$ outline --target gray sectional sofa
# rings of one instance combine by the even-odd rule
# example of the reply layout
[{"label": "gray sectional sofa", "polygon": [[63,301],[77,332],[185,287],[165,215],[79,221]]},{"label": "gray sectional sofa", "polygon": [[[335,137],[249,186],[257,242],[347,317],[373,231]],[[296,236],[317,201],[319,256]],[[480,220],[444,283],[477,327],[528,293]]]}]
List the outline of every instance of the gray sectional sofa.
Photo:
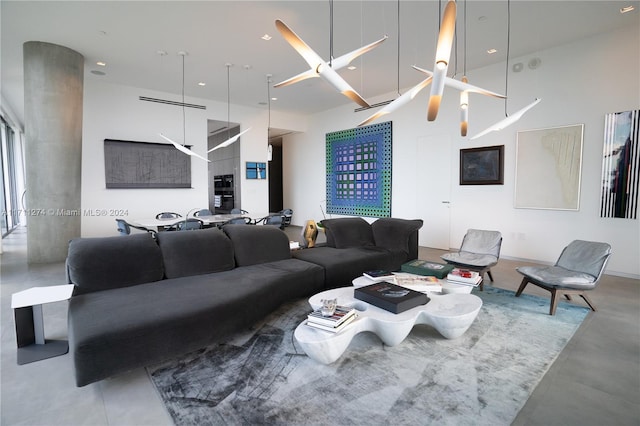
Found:
[{"label": "gray sectional sofa", "polygon": [[347,285],[365,270],[377,268],[398,269],[402,263],[417,257],[417,233],[422,224],[420,220],[380,219],[371,225],[361,219],[346,218],[326,221],[327,246],[291,252],[287,235],[276,227],[263,226],[227,225],[222,229],[158,233],[155,239],[149,234],[99,238],[80,238],[70,241],[67,262],[68,281],[76,286],[69,304],[69,342],[75,368],[76,384],[82,386],[132,369],[154,364],[208,345],[263,318],[284,302],[310,296],[325,289]]}]

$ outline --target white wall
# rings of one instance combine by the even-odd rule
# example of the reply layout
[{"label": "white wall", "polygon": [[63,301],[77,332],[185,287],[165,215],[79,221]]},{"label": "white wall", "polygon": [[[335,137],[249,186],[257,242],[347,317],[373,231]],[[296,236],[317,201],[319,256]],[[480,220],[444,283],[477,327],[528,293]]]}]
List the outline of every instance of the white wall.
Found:
[{"label": "white wall", "polygon": [[[458,92],[447,88],[437,121],[429,123],[426,119],[427,88],[410,104],[380,120],[393,122],[393,143],[392,216],[407,218],[420,217],[415,197],[428,196],[431,188],[442,183],[421,180],[421,169],[438,158],[419,163],[416,158],[418,137],[451,139],[450,173],[451,185],[451,214],[450,247],[458,247],[467,228],[495,229],[503,232],[502,256],[553,263],[564,246],[574,239],[605,241],[612,245],[614,253],[608,265],[608,273],[640,277],[640,224],[639,220],[599,218],[601,170],[605,114],[640,108],[640,33],[637,26],[547,50],[525,57],[512,59],[510,63],[523,62],[526,68],[520,73],[509,73],[508,113],[513,113],[540,96],[542,102],[511,127],[473,141],[459,136]],[[584,123],[584,135],[580,211],[517,209],[513,207],[517,131],[576,124]],[[374,111],[353,113],[353,104],[309,117],[307,133],[284,137],[284,204],[294,209],[293,223],[299,225],[308,219],[322,220],[320,205],[325,198],[325,133],[354,127]],[[505,185],[458,186],[459,149],[505,144]],[[469,137],[504,118],[504,102],[495,99],[471,94]],[[469,71],[469,82],[495,91],[504,92],[505,64]],[[532,57],[539,57],[543,62],[537,70],[530,70],[526,65]],[[426,223],[420,232],[428,232],[433,224]],[[369,100],[375,102],[390,99],[390,95]],[[417,73],[416,82],[422,77]]]},{"label": "white wall", "polygon": [[[182,142],[182,111],[180,107],[141,101],[138,96],[179,100],[179,96],[123,86],[101,83],[95,78],[86,78],[85,83],[84,98],[82,197],[82,236],[116,235],[115,217],[121,217],[128,220],[153,216],[162,211],[175,211],[185,216],[191,209],[208,207],[207,176],[208,163],[192,156],[192,189],[106,189],[105,184],[103,142],[104,138],[149,142],[166,142],[157,135],[161,133],[178,142]],[[267,115],[265,110],[234,106],[231,120],[241,124],[242,129],[252,127],[251,131],[241,137],[241,156],[251,160],[243,160],[242,199],[244,208],[250,211],[267,210],[268,202],[265,182],[252,182],[244,179],[244,161],[266,161],[267,131]],[[207,106],[206,110],[186,108],[186,140],[196,153],[206,156],[207,146],[207,119],[227,120],[227,104],[194,98],[186,98],[185,102]]]},{"label": "white wall", "polygon": [[[82,237],[116,235],[116,217],[132,220],[151,217],[162,211],[173,211],[184,215],[197,208],[206,208],[208,204],[207,168],[209,163],[192,156],[192,189],[106,189],[105,182],[103,140],[110,139],[167,143],[157,135],[161,133],[178,142],[182,141],[182,111],[180,107],[138,100],[140,96],[180,101],[178,95],[100,82],[98,78],[89,75],[85,78],[84,97],[82,179]],[[241,124],[241,129],[253,128],[240,138],[241,150],[241,192],[242,208],[257,216],[267,215],[268,210],[268,182],[258,180],[246,180],[245,161],[267,162],[268,114],[266,108],[251,108],[233,105],[230,120]],[[184,102],[207,106],[206,110],[186,108],[186,141],[197,154],[205,156],[207,149],[207,119],[227,120],[227,103],[187,97]],[[306,130],[306,117],[272,111],[271,126],[299,131]]]}]

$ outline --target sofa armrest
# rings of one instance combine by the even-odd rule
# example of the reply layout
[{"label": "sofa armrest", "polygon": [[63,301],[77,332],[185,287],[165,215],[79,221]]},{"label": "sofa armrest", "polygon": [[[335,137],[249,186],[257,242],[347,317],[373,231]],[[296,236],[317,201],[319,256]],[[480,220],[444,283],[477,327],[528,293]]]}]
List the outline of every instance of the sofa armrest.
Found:
[{"label": "sofa armrest", "polygon": [[404,251],[407,255],[407,261],[418,258],[418,231],[422,226],[424,222],[420,219],[409,220],[394,218],[381,218],[372,223],[372,228],[376,246],[395,251]]}]

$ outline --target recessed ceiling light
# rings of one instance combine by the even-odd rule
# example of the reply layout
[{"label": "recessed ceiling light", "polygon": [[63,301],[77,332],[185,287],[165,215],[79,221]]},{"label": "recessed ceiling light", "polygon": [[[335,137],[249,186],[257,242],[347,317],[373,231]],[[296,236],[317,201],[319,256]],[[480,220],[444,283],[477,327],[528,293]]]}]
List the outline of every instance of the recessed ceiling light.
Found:
[{"label": "recessed ceiling light", "polygon": [[478,21],[483,22],[489,19],[488,18],[487,16],[481,15],[483,16],[478,17]]},{"label": "recessed ceiling light", "polygon": [[97,61],[99,62],[96,62],[96,65],[104,67],[106,66],[106,63],[101,61]]},{"label": "recessed ceiling light", "polygon": [[204,82],[199,82],[198,85],[201,86],[206,86],[206,83]]},{"label": "recessed ceiling light", "polygon": [[276,97],[272,97],[271,99],[272,101],[276,101],[279,99]]},{"label": "recessed ceiling light", "polygon": [[106,75],[106,73],[102,71],[98,70],[91,70],[90,72],[95,75],[102,76]]},{"label": "recessed ceiling light", "polygon": [[265,34],[260,38],[266,41],[268,41],[272,39],[272,38],[269,34]]},{"label": "recessed ceiling light", "polygon": [[488,55],[489,54],[492,54],[497,53],[497,50],[494,48],[487,50]]},{"label": "recessed ceiling light", "polygon": [[634,6],[630,5],[625,7],[624,7],[620,9],[620,13],[622,14],[633,11],[635,8]]},{"label": "recessed ceiling light", "polygon": [[357,69],[357,67],[352,65],[350,66],[348,66],[347,69],[352,71]]}]

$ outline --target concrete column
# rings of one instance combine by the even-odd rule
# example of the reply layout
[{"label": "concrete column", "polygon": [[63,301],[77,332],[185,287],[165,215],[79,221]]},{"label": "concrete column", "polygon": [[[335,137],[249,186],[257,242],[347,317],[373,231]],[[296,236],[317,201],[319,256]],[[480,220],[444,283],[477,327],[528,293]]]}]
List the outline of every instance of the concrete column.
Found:
[{"label": "concrete column", "polygon": [[28,263],[45,263],[61,261],[66,258],[69,240],[81,235],[81,172],[84,59],[82,55],[68,48],[48,43],[31,41],[23,44],[24,68],[25,160],[26,172],[27,241]]}]

